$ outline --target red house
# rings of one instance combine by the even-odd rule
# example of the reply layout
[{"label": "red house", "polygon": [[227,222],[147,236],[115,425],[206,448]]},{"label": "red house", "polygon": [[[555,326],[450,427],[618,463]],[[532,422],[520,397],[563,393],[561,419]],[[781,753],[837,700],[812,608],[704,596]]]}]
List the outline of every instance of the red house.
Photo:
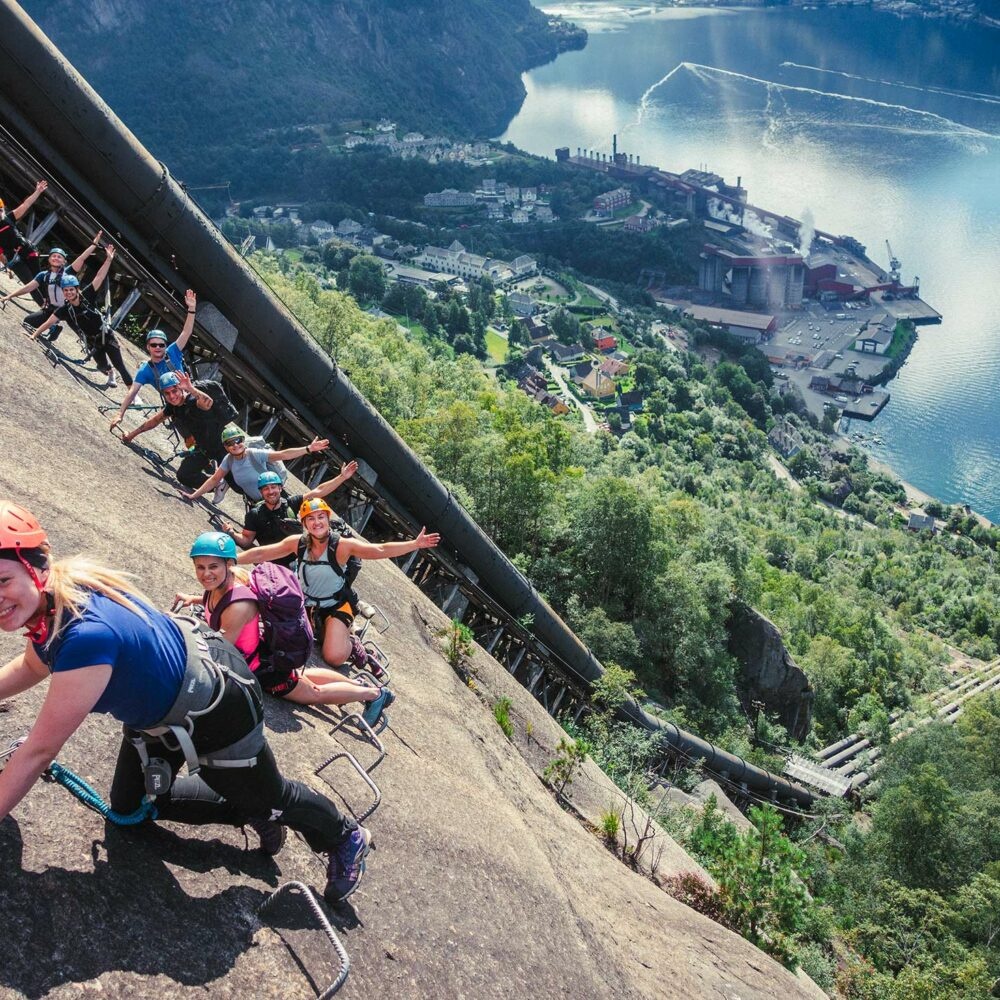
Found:
[{"label": "red house", "polygon": [[617,338],[612,335],[597,335],[595,338],[595,346],[597,351],[606,352],[616,350],[618,346]]}]

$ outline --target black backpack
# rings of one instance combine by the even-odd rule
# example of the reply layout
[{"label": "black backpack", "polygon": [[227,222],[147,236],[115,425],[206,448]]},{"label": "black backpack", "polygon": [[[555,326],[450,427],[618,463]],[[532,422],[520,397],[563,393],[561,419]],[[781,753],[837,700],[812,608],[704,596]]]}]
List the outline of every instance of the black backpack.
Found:
[{"label": "black backpack", "polygon": [[[326,551],[326,557],[331,566],[345,580],[341,593],[352,588],[353,584],[359,573],[362,565],[362,560],[356,556],[351,556],[343,568],[336,562],[336,550],[342,537],[355,537],[353,530],[344,522],[338,519],[337,526],[332,525]],[[299,540],[296,557],[301,565],[308,546],[308,540],[304,537]],[[338,595],[329,595],[333,597]]]}]

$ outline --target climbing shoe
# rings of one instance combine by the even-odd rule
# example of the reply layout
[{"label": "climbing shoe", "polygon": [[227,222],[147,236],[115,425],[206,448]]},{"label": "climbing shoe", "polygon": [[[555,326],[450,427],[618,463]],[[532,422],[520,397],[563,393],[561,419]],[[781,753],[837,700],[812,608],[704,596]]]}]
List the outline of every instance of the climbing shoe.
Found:
[{"label": "climbing shoe", "polygon": [[104,388],[116,388],[118,385],[118,381],[113,371],[108,376],[107,381],[104,386]]},{"label": "climbing shoe", "polygon": [[62,330],[62,324],[56,323],[49,329],[47,333],[42,336],[51,344],[58,338]]},{"label": "climbing shoe", "polygon": [[328,903],[336,904],[350,896],[358,887],[366,868],[366,858],[372,847],[370,831],[360,825],[333,851],[329,854],[327,873],[327,884],[324,891],[324,898]]},{"label": "climbing shoe", "polygon": [[211,501],[213,505],[218,505],[225,496],[229,489],[229,485],[226,480],[222,480],[216,488]]},{"label": "climbing shoe", "polygon": [[287,831],[286,827],[270,819],[254,819],[247,822],[248,826],[256,832],[260,839],[260,849],[265,855],[274,856],[279,852],[284,844],[287,836]]},{"label": "climbing shoe", "polygon": [[384,711],[395,701],[395,696],[391,690],[387,688],[382,688],[380,693],[377,698],[370,702],[362,713],[362,717],[369,727],[374,727],[382,717]]}]

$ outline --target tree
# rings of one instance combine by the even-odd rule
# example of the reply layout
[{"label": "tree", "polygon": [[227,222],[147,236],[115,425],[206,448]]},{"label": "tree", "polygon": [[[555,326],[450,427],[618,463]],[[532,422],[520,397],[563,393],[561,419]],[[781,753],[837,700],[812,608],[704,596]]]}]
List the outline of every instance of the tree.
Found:
[{"label": "tree", "polygon": [[385,294],[386,288],[386,277],[381,263],[376,257],[365,254],[359,254],[351,260],[348,271],[348,287],[351,293],[361,303],[380,302]]}]

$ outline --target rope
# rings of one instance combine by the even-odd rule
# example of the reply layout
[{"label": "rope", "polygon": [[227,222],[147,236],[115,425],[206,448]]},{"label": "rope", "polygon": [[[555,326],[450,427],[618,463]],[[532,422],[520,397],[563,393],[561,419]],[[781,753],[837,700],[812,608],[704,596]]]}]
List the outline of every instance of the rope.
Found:
[{"label": "rope", "polygon": [[86,781],[69,769],[57,762],[53,762],[46,773],[47,778],[62,785],[86,806],[101,814],[104,818],[119,826],[132,826],[149,819],[155,819],[157,814],[155,805],[146,798],[134,813],[124,814],[115,812]]}]

